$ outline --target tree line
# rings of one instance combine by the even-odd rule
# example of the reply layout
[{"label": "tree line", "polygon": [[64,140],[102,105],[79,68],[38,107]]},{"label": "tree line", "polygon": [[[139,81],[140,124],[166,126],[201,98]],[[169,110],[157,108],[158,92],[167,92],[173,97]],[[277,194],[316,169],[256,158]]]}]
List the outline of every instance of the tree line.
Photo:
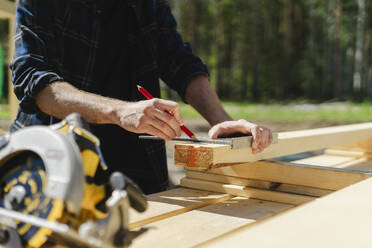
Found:
[{"label": "tree line", "polygon": [[221,98],[227,100],[241,100],[257,102],[305,99],[317,101],[334,100],[360,100],[372,99],[372,1],[360,0],[243,0],[170,0],[172,10],[178,22],[178,29],[186,42],[190,43],[194,52],[207,63],[211,76],[211,80]]},{"label": "tree line", "polygon": [[[190,43],[194,52],[208,65],[211,81],[219,95],[223,100],[251,101],[255,102],[305,99],[317,101],[332,100],[372,100],[372,1],[364,0],[199,0],[169,0],[173,12],[178,22],[178,29],[186,42]],[[2,19],[0,23],[0,42],[4,49],[5,57],[8,53],[7,35],[8,23]]]}]

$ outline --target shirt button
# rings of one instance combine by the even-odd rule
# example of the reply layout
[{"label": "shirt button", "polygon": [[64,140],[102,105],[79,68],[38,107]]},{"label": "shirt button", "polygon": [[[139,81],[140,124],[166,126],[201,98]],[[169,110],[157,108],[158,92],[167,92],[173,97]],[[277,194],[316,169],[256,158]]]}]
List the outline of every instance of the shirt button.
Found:
[{"label": "shirt button", "polygon": [[96,14],[99,15],[101,15],[102,14],[102,10],[96,10]]}]

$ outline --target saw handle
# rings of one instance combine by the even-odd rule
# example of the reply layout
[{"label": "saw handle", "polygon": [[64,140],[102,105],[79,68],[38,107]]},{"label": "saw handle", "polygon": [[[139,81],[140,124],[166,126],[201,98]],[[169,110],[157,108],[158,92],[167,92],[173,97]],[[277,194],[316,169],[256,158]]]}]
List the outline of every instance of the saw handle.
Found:
[{"label": "saw handle", "polygon": [[90,131],[90,129],[89,125],[82,115],[81,115],[77,113],[70,113],[65,119],[68,124],[76,127],[86,129],[84,130]]},{"label": "saw handle", "polygon": [[139,212],[144,212],[147,208],[148,204],[146,196],[143,193],[139,186],[130,179],[120,172],[114,172],[110,177],[110,184],[114,191],[115,190],[125,190],[128,194],[131,207],[132,207]]}]

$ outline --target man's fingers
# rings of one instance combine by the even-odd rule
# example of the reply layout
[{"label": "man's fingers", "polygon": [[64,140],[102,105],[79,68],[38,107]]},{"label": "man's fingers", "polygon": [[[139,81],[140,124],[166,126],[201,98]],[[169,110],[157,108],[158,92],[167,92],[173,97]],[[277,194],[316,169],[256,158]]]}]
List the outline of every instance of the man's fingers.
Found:
[{"label": "man's fingers", "polygon": [[154,101],[154,105],[158,108],[164,111],[166,111],[168,112],[175,118],[179,125],[181,125],[183,124],[183,120],[181,116],[179,108],[179,104],[175,102],[167,100],[159,99],[155,99]]},{"label": "man's fingers", "polygon": [[211,128],[208,134],[210,138],[217,138],[222,135],[227,135],[232,133],[239,132],[245,134],[252,134],[252,153],[258,153],[265,149],[265,148],[271,144],[272,140],[272,135],[271,130],[261,126],[249,122],[245,120],[240,120],[238,121],[227,121],[216,125]]},{"label": "man's fingers", "polygon": [[155,118],[156,118],[167,124],[171,128],[172,128],[176,135],[176,136],[180,136],[181,135],[181,131],[179,123],[176,120],[176,119],[160,109],[154,108],[153,114]]},{"label": "man's fingers", "polygon": [[[234,122],[227,121],[216,125],[211,128],[208,133],[209,137],[213,139],[215,139],[222,135],[227,135],[236,132],[241,132],[242,128],[234,123]],[[241,133],[245,133],[247,132],[243,132]]]},{"label": "man's fingers", "polygon": [[149,125],[145,128],[145,132],[148,134],[153,135],[165,140],[169,140],[170,138],[160,130],[151,125]]},{"label": "man's fingers", "polygon": [[167,136],[167,140],[169,140],[175,137],[176,135],[176,133],[167,123],[160,120],[156,118],[152,118],[151,120],[150,118],[150,125],[151,125],[157,129],[158,129]]}]

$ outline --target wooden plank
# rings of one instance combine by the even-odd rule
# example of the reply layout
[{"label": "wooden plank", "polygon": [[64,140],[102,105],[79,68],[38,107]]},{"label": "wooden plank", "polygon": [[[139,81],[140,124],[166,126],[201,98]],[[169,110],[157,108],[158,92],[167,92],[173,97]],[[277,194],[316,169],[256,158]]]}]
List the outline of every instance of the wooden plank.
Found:
[{"label": "wooden plank", "polygon": [[9,12],[3,11],[5,10],[0,9],[0,19],[8,19],[12,18],[13,15],[8,13]]},{"label": "wooden plank", "polygon": [[358,157],[363,157],[367,155],[366,152],[360,151],[354,151],[344,150],[330,149],[326,149],[324,152],[325,155],[339,156]]},{"label": "wooden plank", "polygon": [[237,197],[230,200],[188,212],[184,214],[162,220],[146,226],[150,229],[146,233],[135,239],[130,248],[137,248],[159,247],[163,248],[185,248],[193,247],[203,242],[221,235],[237,228],[254,222],[259,219],[270,216],[293,207],[292,205],[283,204],[272,202]]},{"label": "wooden plank", "polygon": [[[18,110],[18,100],[14,92],[14,88],[13,84],[11,80],[11,74],[12,76],[11,70],[8,70],[9,75],[8,90],[8,95],[10,111],[10,121],[13,121],[16,117]],[[14,34],[14,29],[15,17],[11,18],[10,17],[9,26],[9,63],[10,63],[14,56],[15,49],[15,45],[13,40]]]},{"label": "wooden plank", "polygon": [[[9,44],[9,65],[14,55],[14,43],[13,39],[14,35],[14,26],[16,10],[16,2],[18,1],[12,2],[11,2],[7,0],[0,0],[0,19],[9,19],[9,36],[8,40]],[[16,115],[18,111],[18,101],[13,91],[13,85],[11,81],[11,70],[8,70],[8,76],[9,80],[8,85],[8,95],[10,111],[10,121],[13,121],[16,117]]]},{"label": "wooden plank", "polygon": [[206,172],[194,171],[189,170],[185,173],[187,178],[210,181],[215,182],[244,186],[269,190],[296,194],[312,196],[317,197],[323,196],[332,192],[334,192],[330,190],[320,189],[318,188],[301,186],[288,184],[279,183],[266,181],[256,180],[241,178],[215,174]]},{"label": "wooden plank", "polygon": [[192,167],[196,167],[206,169],[217,166],[234,163],[252,162],[264,159],[274,158],[286,155],[321,149],[335,145],[349,143],[372,138],[372,123],[357,124],[331,127],[305,130],[288,132],[283,132],[278,134],[278,142],[268,147],[263,152],[253,155],[250,148],[240,149],[231,149],[229,145],[207,144],[176,144],[174,152],[174,164],[179,166]]},{"label": "wooden plank", "polygon": [[340,165],[354,161],[355,160],[359,158],[348,156],[338,156],[340,155],[335,156],[331,155],[323,154],[322,155],[314,156],[298,160],[292,161],[291,162],[291,163],[298,164],[311,165],[315,165],[329,167],[337,167]]},{"label": "wooden plank", "polygon": [[5,18],[3,19],[12,18],[15,16],[16,9],[16,7],[15,3],[5,0],[0,0],[0,18]]},{"label": "wooden plank", "polygon": [[297,185],[312,187],[331,190],[337,190],[358,182],[371,176],[371,172],[360,171],[347,169],[333,168],[318,166],[298,165],[287,163],[283,163],[263,161],[252,163],[247,163],[224,167],[211,169],[209,172],[222,175],[251,179],[276,182]]},{"label": "wooden plank", "polygon": [[278,192],[248,187],[230,184],[226,184],[215,182],[200,180],[195,179],[183,178],[180,183],[181,186],[191,188],[224,193],[232,195],[258,199],[277,202],[282,203],[294,205],[299,205],[313,200],[316,198],[310,196],[291,194],[290,193]]},{"label": "wooden plank", "polygon": [[341,165],[339,168],[343,168],[359,170],[368,172],[372,172],[372,160],[371,160],[367,158],[360,158],[356,160],[346,164]]},{"label": "wooden plank", "polygon": [[329,147],[328,149],[342,150],[351,151],[356,151],[368,153],[372,153],[372,139],[365,139],[363,140],[351,143],[333,146],[334,147]]},{"label": "wooden plank", "polygon": [[279,248],[294,248],[301,247],[305,248],[324,247],[351,248],[349,247],[367,248],[371,248],[372,238],[371,232],[372,228],[372,197],[370,197],[372,189],[372,177],[361,182],[311,202],[256,223],[252,225],[243,227],[199,246],[200,247],[211,247],[216,248],[221,247],[246,247],[248,243],[250,247],[270,248],[274,247]]},{"label": "wooden plank", "polygon": [[166,218],[180,214],[199,208],[204,207],[208,205],[217,203],[232,198],[230,195],[212,192],[188,189],[184,188],[176,188],[170,190],[154,194],[148,196],[148,209],[143,213],[139,213],[132,209],[130,209],[129,216],[130,224],[130,228],[132,229]]}]

